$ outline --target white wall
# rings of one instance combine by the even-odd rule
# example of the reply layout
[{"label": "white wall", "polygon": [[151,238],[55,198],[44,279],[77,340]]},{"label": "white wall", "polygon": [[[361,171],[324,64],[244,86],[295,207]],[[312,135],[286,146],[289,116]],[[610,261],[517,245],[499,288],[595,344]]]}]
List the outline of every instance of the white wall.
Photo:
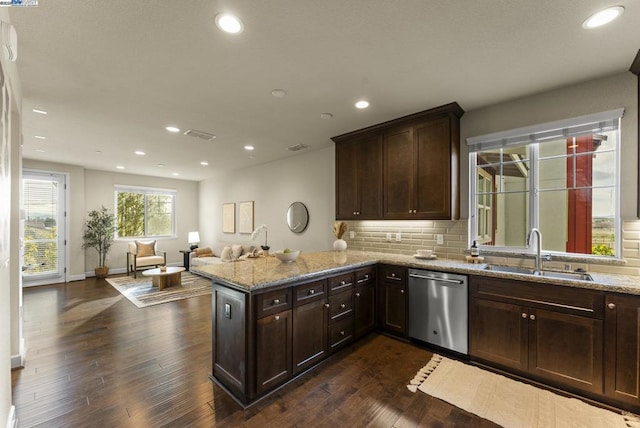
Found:
[{"label": "white wall", "polygon": [[[301,154],[278,161],[253,167],[200,182],[200,227],[201,247],[209,245],[216,241],[262,244],[262,239],[255,242],[250,241],[250,235],[237,233],[238,217],[237,202],[254,201],[254,223],[256,227],[261,224],[266,224],[268,228],[268,243],[273,251],[287,247],[304,251],[320,251],[330,249],[334,238],[332,231],[332,226],[335,219],[335,188],[334,147]],[[308,208],[310,219],[308,227],[302,234],[295,234],[289,230],[286,221],[286,213],[289,205],[295,201],[303,202]],[[222,234],[222,203],[236,203],[236,234]]]},{"label": "white wall", "polygon": [[469,190],[468,164],[468,154],[466,138],[542,123],[623,107],[625,109],[621,130],[621,211],[622,218],[636,218],[637,184],[638,171],[637,158],[638,143],[637,138],[637,90],[638,78],[628,71],[615,75],[573,85],[466,112],[461,120],[461,216],[468,217]]},{"label": "white wall", "polygon": [[[114,185],[126,185],[177,190],[176,201],[176,216],[177,238],[158,238],[158,248],[167,252],[167,262],[182,265],[183,259],[180,251],[188,248],[187,238],[188,232],[197,230],[199,206],[198,193],[198,182],[190,181],[93,170],[85,170],[84,179],[85,192],[84,197],[85,216],[88,211],[99,208],[103,205],[113,213],[115,203],[114,190]],[[112,246],[107,259],[107,265],[112,269],[126,269],[126,254],[129,240],[116,240]],[[97,252],[92,249],[88,249],[85,254],[85,269],[89,275],[98,264]],[[81,229],[83,220],[80,224]]]},{"label": "white wall", "polygon": [[[15,257],[19,250],[19,236],[15,233],[19,227],[19,206],[13,204],[17,193],[19,195],[20,172],[19,161],[16,166],[15,160],[20,153],[20,134],[21,130],[20,115],[22,108],[22,96],[17,71],[15,63],[6,60],[4,54],[0,54],[0,66],[3,72],[5,85],[9,90],[11,102],[7,107],[3,104],[3,108],[9,109],[9,122],[3,125],[7,127],[9,137],[8,152],[0,151],[0,164],[9,167],[5,174],[0,174],[0,221],[5,221],[4,226],[9,225],[8,235],[5,230],[0,237],[4,247],[9,246],[9,256],[6,260],[6,253],[0,254],[0,425],[11,426],[15,423],[11,394],[11,357],[15,343],[19,343],[21,318],[20,311],[20,297],[21,289],[19,267],[19,258]],[[3,7],[0,11],[0,20],[10,22],[8,10]]]}]

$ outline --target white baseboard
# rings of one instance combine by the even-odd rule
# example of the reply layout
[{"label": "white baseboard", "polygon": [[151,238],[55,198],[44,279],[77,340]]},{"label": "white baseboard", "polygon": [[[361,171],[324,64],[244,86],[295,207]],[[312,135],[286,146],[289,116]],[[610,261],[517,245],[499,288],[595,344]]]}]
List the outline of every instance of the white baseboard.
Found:
[{"label": "white baseboard", "polygon": [[9,428],[17,428],[17,422],[15,414],[15,406],[12,405],[9,409],[9,413],[8,414],[6,427]]},{"label": "white baseboard", "polygon": [[16,355],[12,355],[11,358],[11,369],[20,368],[24,367],[25,355],[26,355],[25,342],[24,338],[23,337],[20,341],[19,348],[19,353]]},{"label": "white baseboard", "polygon": [[71,275],[67,276],[67,282],[70,282],[84,280],[86,279],[86,274],[81,274],[77,275]]}]

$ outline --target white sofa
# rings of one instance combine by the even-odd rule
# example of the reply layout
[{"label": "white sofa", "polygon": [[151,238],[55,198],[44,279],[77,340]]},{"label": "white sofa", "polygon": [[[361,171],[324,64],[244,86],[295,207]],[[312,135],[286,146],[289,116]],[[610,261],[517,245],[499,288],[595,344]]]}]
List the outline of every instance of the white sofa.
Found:
[{"label": "white sofa", "polygon": [[249,245],[245,245],[222,242],[217,242],[212,245],[213,246],[198,248],[189,254],[189,262],[190,270],[195,267],[227,262],[237,260],[241,260],[254,251],[256,247]]}]

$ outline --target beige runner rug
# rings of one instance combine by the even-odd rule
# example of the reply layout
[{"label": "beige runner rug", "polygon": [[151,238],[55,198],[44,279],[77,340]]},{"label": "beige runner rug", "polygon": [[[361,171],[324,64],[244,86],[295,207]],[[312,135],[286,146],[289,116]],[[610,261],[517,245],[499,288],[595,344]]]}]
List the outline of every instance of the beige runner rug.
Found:
[{"label": "beige runner rug", "polygon": [[139,275],[137,279],[130,276],[125,277],[107,278],[107,282],[116,289],[130,301],[139,308],[155,305],[188,298],[211,294],[212,290],[212,281],[207,278],[187,272],[182,272],[181,279],[181,285],[166,287],[161,291],[156,287],[152,287],[152,278]]},{"label": "beige runner rug", "polygon": [[514,427],[520,428],[527,427],[545,428],[549,427],[616,428],[640,427],[640,422],[636,416],[627,414],[623,415],[593,406],[574,398],[569,398],[466,364],[435,354],[427,365],[421,369],[407,387],[413,392],[418,390],[507,428]]}]

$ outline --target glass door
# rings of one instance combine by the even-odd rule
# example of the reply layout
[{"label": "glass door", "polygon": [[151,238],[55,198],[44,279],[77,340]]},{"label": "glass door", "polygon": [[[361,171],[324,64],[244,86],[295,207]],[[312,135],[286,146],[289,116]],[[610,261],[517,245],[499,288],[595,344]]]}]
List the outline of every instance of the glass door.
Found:
[{"label": "glass door", "polygon": [[29,286],[66,282],[65,266],[65,175],[25,170],[23,174],[23,210],[24,214],[23,231],[24,241],[23,264],[23,286]]}]

